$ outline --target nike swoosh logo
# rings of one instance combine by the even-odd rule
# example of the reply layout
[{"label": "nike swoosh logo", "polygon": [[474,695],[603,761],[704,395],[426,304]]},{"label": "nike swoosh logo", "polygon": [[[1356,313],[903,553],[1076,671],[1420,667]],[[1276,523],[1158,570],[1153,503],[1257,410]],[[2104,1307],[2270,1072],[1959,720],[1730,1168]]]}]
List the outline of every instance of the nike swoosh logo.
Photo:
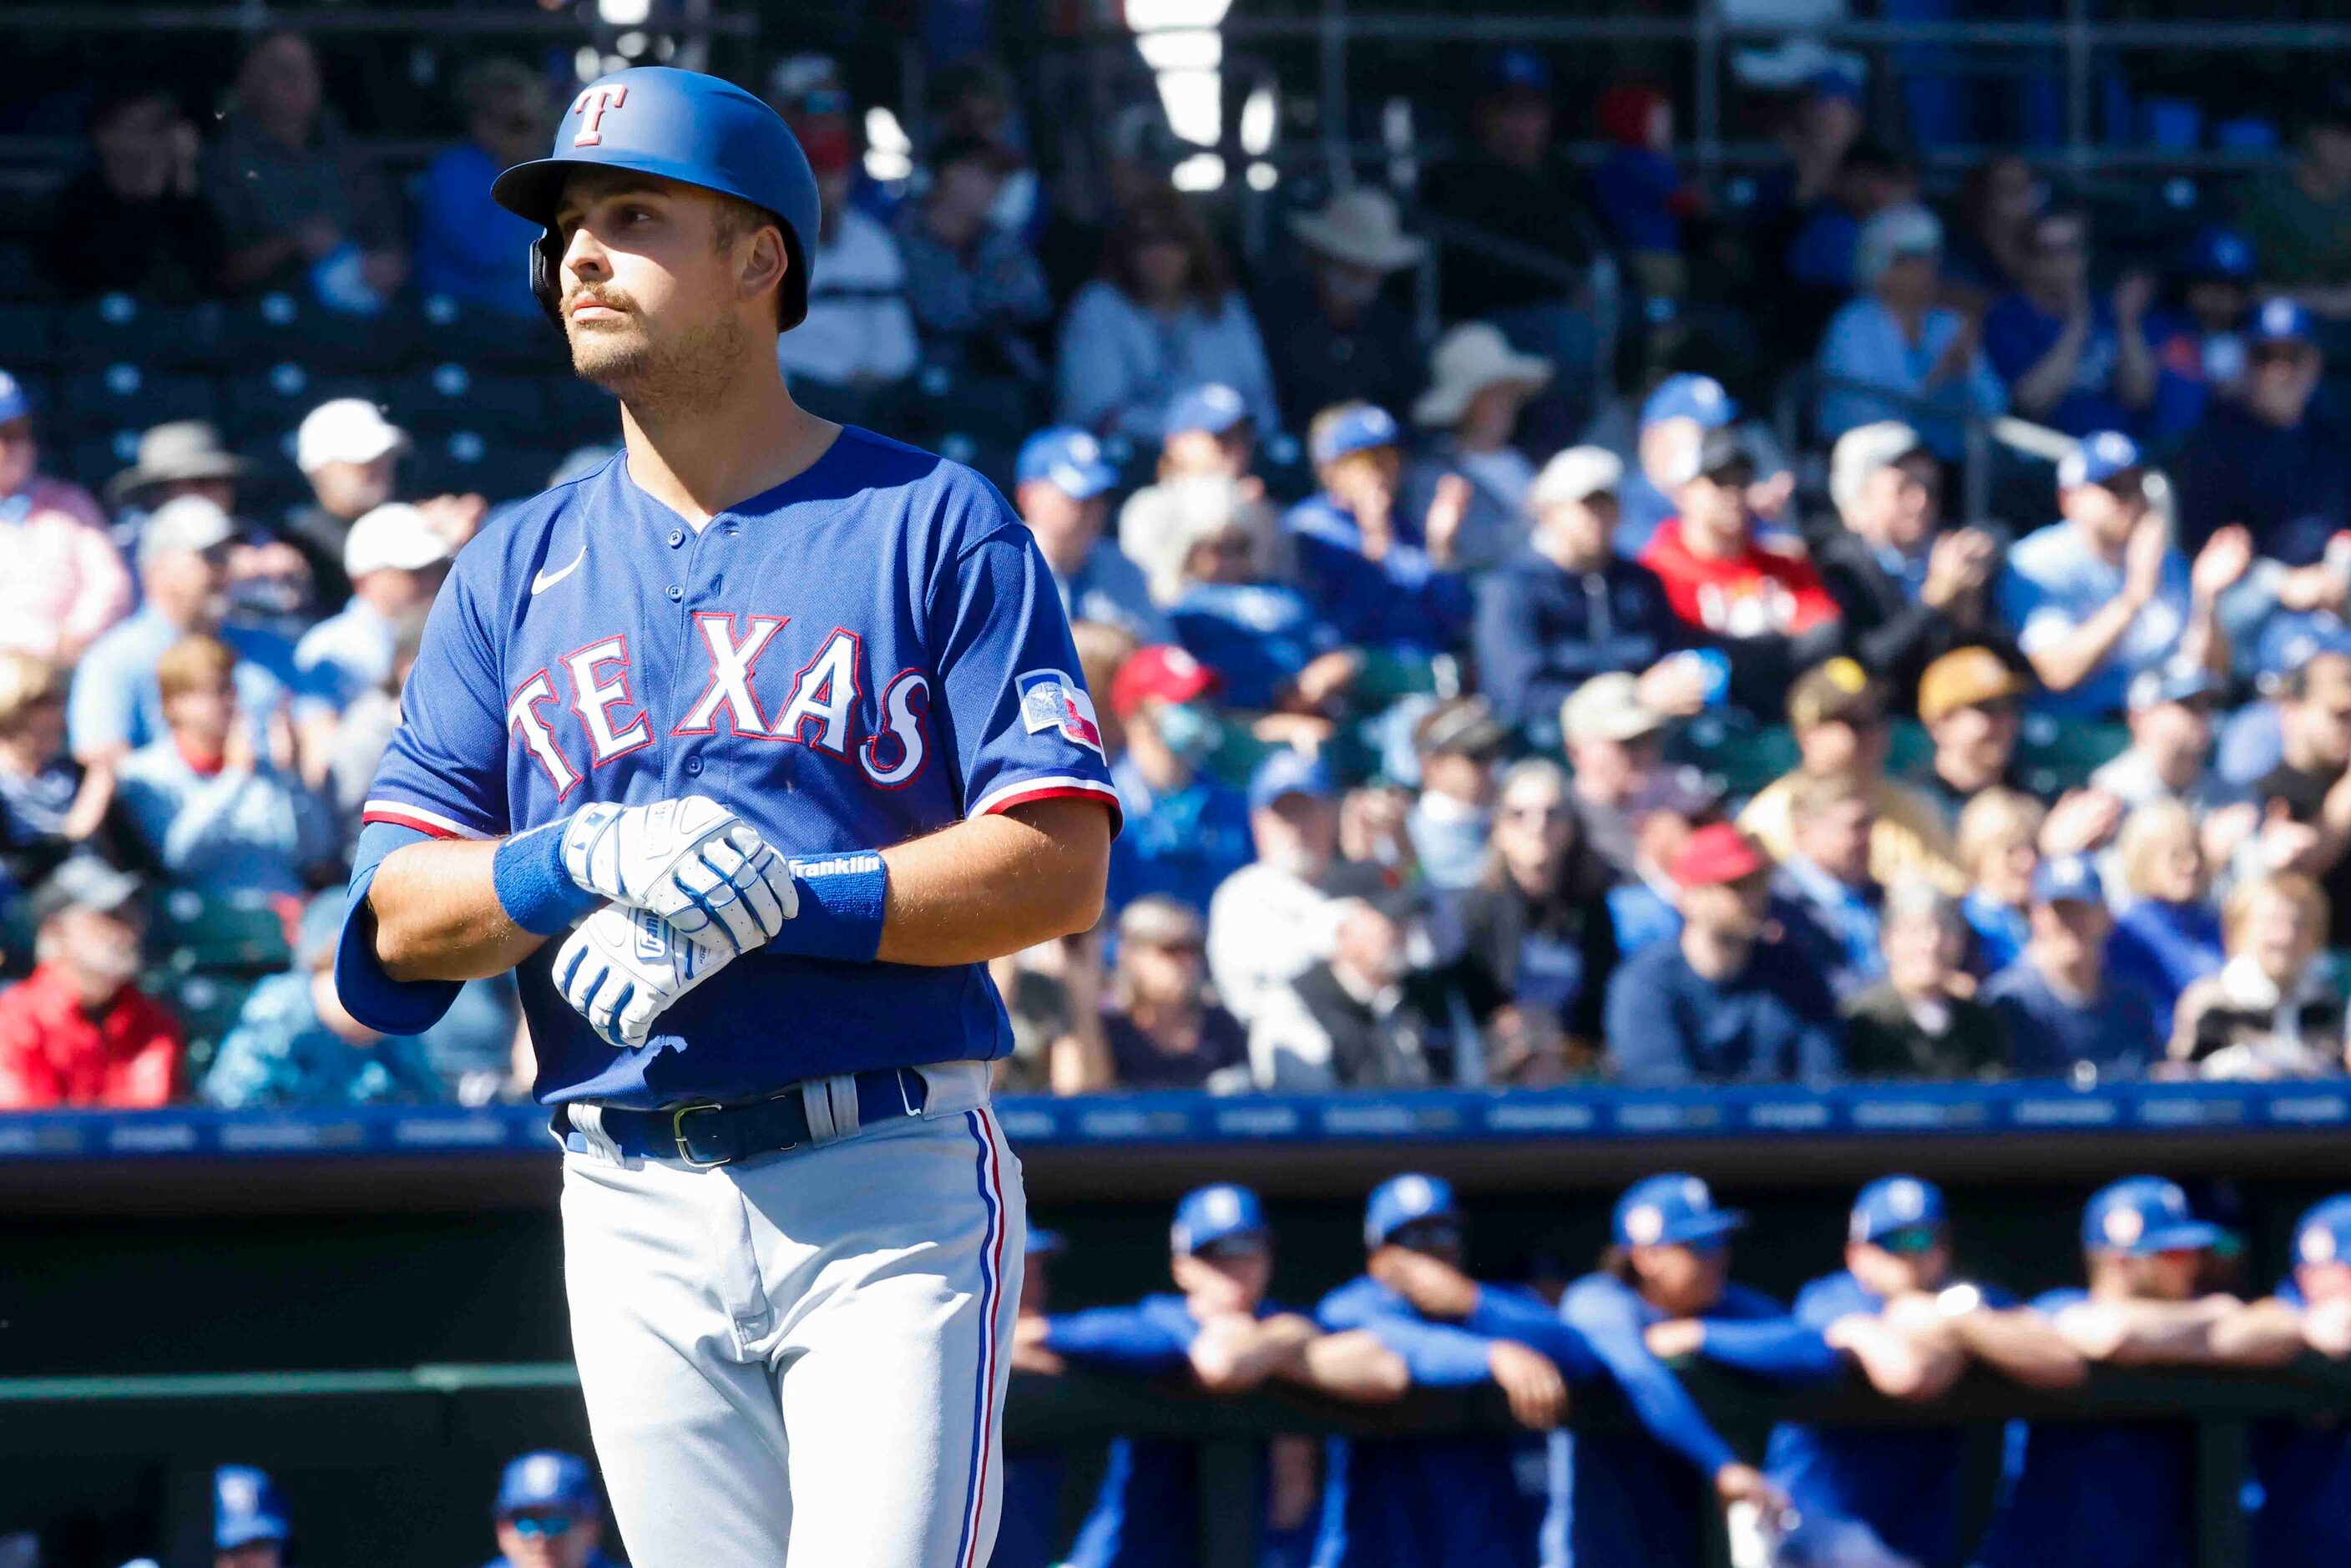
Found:
[{"label": "nike swoosh logo", "polygon": [[585,548],[584,543],[572,561],[561,569],[550,572],[543,570],[535,576],[530,590],[532,596],[537,596],[562,580],[577,570],[584,559]]}]

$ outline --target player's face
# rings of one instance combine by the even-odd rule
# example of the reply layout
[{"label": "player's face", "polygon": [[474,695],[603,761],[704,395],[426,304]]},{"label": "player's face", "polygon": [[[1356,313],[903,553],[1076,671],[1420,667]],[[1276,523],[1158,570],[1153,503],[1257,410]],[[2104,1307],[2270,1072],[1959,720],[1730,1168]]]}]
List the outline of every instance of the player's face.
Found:
[{"label": "player's face", "polygon": [[1663,1244],[1634,1247],[1631,1253],[1642,1296],[1670,1317],[1698,1316],[1719,1302],[1728,1281],[1730,1259],[1728,1244],[1718,1242],[1708,1244]]},{"label": "player's face", "polygon": [[1270,1242],[1264,1237],[1237,1237],[1207,1245],[1195,1253],[1176,1255],[1172,1260],[1172,1272],[1178,1286],[1202,1312],[1254,1312],[1270,1288],[1274,1259]]},{"label": "player's face", "polygon": [[280,1543],[273,1541],[258,1541],[215,1553],[214,1568],[280,1568],[282,1554]]},{"label": "player's face", "polygon": [[582,1568],[599,1542],[601,1525],[597,1521],[578,1519],[555,1511],[530,1511],[499,1521],[496,1532],[499,1544],[511,1568]]},{"label": "player's face", "polygon": [[596,169],[571,176],[555,217],[564,250],[559,277],[562,319],[578,374],[627,397],[707,394],[718,385],[711,372],[742,359],[749,335],[747,308],[769,308],[765,290],[780,280],[787,261],[777,231],[767,225],[722,246],[725,206],[718,195],[678,183],[620,171]]},{"label": "player's face", "polygon": [[2294,1272],[2295,1283],[2307,1303],[2314,1305],[2328,1302],[2351,1302],[2351,1261],[2332,1261],[2324,1263],[2307,1263],[2298,1266]]},{"label": "player's face", "polygon": [[0,423],[0,496],[12,495],[22,489],[32,477],[37,460],[37,450],[29,416]]},{"label": "player's face", "polygon": [[1951,1256],[1946,1237],[1931,1226],[1888,1233],[1875,1243],[1852,1243],[1847,1249],[1847,1266],[1857,1281],[1873,1293],[1888,1299],[1911,1291],[1939,1290],[1949,1280]]}]

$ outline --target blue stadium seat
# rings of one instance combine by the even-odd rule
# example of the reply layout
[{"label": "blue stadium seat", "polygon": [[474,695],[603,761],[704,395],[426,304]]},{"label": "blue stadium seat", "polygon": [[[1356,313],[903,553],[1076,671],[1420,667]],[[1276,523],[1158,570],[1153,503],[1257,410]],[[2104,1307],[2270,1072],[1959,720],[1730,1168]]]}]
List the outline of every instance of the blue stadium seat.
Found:
[{"label": "blue stadium seat", "polygon": [[267,369],[231,378],[226,388],[226,426],[235,441],[290,435],[308,411],[331,399],[345,397],[381,398],[382,378],[363,375],[325,373],[289,359],[268,365]]},{"label": "blue stadium seat", "polygon": [[19,376],[55,364],[57,351],[55,313],[50,307],[36,302],[0,302],[0,366]]},{"label": "blue stadium seat", "polygon": [[257,976],[284,970],[293,962],[284,918],[273,903],[256,898],[209,896],[187,888],[175,888],[156,900],[149,938],[171,972],[236,972]]},{"label": "blue stadium seat", "polygon": [[540,315],[525,316],[472,306],[444,295],[426,295],[413,314],[419,343],[418,358],[437,361],[458,361],[476,366],[527,370],[554,369],[568,363],[563,336]]},{"label": "blue stadium seat", "polygon": [[78,368],[98,368],[127,361],[149,368],[213,371],[221,368],[227,311],[220,303],[162,307],[121,294],[110,294],[92,302],[63,308],[57,313],[58,351],[63,361]]},{"label": "blue stadium seat", "polygon": [[385,400],[396,420],[422,434],[470,431],[540,438],[549,430],[549,408],[540,378],[476,371],[458,362],[443,362],[424,371],[410,372],[386,384]]},{"label": "blue stadium seat", "polygon": [[86,433],[143,429],[172,419],[218,420],[222,410],[216,382],[208,375],[157,369],[131,361],[117,361],[99,369],[74,372],[64,379],[57,416],[62,427]]},{"label": "blue stadium seat", "polygon": [[563,449],[520,441],[504,434],[468,430],[420,436],[407,466],[410,489],[419,495],[478,492],[494,503],[525,497],[544,488],[549,476],[566,455]]},{"label": "blue stadium seat", "polygon": [[383,370],[396,363],[405,335],[398,329],[381,326],[381,319],[338,314],[303,302],[289,294],[271,293],[252,303],[231,308],[224,320],[223,346],[229,361],[240,365],[295,362],[322,372],[350,372]]}]

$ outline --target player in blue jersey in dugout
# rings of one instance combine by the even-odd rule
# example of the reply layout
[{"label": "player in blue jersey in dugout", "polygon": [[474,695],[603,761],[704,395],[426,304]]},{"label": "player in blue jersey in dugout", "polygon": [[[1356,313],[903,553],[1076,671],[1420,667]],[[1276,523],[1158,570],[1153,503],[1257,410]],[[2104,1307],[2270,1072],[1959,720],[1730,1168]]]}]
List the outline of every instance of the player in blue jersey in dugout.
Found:
[{"label": "player in blue jersey in dugout", "polygon": [[541,230],[528,257],[532,285],[583,378],[617,395],[624,451],[590,473],[517,505],[460,554],[434,607],[364,817],[336,984],[352,1015],[386,1034],[418,1033],[468,980],[516,970],[551,1131],[564,1146],[562,1220],[572,1334],[591,1431],[628,1559],[639,1568],[980,1568],[1002,1507],[1001,1415],[1025,1247],[1019,1167],[988,1107],[988,1067],[1012,1042],[986,962],[1096,923],[1119,807],[1059,595],[1038,545],[999,493],[960,465],[799,409],[779,374],[775,339],[804,318],[820,204],[793,133],[755,94],[694,71],[639,67],[590,83],[559,120],[549,157],[503,172],[493,198]]},{"label": "player in blue jersey in dugout", "polygon": [[[1058,1364],[1126,1377],[1178,1382],[1211,1393],[1238,1396],[1275,1380],[1364,1404],[1394,1400],[1409,1385],[1405,1362],[1367,1332],[1322,1333],[1308,1317],[1281,1309],[1269,1299],[1275,1262],[1273,1237],[1259,1197],[1247,1187],[1220,1183],[1190,1192],[1178,1206],[1171,1230],[1170,1271],[1177,1290],[1128,1304],[1022,1321],[1017,1338],[1024,1364],[1046,1370]],[[1113,1441],[1100,1492],[1067,1558],[1071,1568],[1191,1568],[1199,1562],[1199,1486],[1195,1446],[1181,1440],[1122,1437]],[[1261,1469],[1267,1508],[1260,1536],[1267,1562],[1299,1563],[1314,1524],[1314,1447],[1301,1437],[1278,1437],[1270,1444]]]}]

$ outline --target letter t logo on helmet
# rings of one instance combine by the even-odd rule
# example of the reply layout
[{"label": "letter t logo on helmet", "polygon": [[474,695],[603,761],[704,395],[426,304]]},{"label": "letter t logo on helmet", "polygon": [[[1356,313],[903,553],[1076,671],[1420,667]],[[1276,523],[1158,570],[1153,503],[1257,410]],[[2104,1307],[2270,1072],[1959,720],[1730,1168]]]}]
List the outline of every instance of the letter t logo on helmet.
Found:
[{"label": "letter t logo on helmet", "polygon": [[602,144],[601,121],[606,112],[624,106],[629,89],[625,85],[596,85],[583,89],[572,106],[571,114],[585,117],[570,143],[576,147],[596,146]]}]

